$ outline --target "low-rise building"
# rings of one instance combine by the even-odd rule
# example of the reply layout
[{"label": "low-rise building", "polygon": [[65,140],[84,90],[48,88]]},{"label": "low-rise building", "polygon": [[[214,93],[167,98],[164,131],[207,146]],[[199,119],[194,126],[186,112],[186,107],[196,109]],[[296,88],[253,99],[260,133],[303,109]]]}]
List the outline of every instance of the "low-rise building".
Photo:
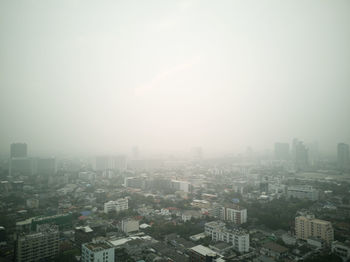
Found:
[{"label": "low-rise building", "polygon": [[350,258],[350,242],[347,242],[343,243],[338,241],[334,241],[331,248],[333,253],[341,257],[344,262],[349,260]]},{"label": "low-rise building", "polygon": [[292,186],[288,187],[287,192],[287,197],[289,198],[293,197],[294,198],[303,199],[307,199],[313,201],[314,201],[318,200],[319,196],[318,190],[315,189],[311,186],[306,186],[302,185],[304,186]]},{"label": "low-rise building", "polygon": [[114,201],[109,201],[105,203],[104,204],[104,213],[108,214],[108,213],[113,211],[118,212],[129,209],[128,208],[128,198],[121,198]]},{"label": "low-rise building", "polygon": [[288,249],[276,243],[272,242],[266,242],[261,248],[260,252],[261,254],[266,255],[275,259],[279,259],[286,256],[288,252]]},{"label": "low-rise building", "polygon": [[204,262],[202,261],[209,262],[215,262],[219,257],[220,259],[220,255],[211,249],[206,247],[202,245],[198,245],[189,249],[189,257],[190,255],[189,261],[192,262]]},{"label": "low-rise building", "polygon": [[140,221],[129,218],[130,219],[126,219],[122,220],[121,226],[121,230],[125,233],[128,234],[132,232],[138,231],[139,229],[139,222]]},{"label": "low-rise building", "polygon": [[240,228],[228,229],[226,228],[225,223],[221,222],[212,221],[205,224],[205,231],[206,235],[210,236],[214,241],[221,241],[232,244],[233,248],[237,251],[240,252],[248,252],[249,250],[250,245],[249,240],[249,233],[245,230]]}]

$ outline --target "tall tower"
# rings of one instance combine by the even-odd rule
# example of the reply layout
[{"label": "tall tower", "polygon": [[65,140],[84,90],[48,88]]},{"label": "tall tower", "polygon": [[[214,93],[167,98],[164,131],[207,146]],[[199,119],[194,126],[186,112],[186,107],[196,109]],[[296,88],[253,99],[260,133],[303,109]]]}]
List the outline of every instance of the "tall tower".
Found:
[{"label": "tall tower", "polygon": [[344,169],[342,168],[347,168],[349,165],[349,145],[344,143],[339,143],[337,147],[337,159],[338,167]]},{"label": "tall tower", "polygon": [[303,169],[307,167],[308,165],[308,150],[306,146],[305,146],[303,142],[300,141],[296,144],[295,149],[295,164],[297,169]]}]

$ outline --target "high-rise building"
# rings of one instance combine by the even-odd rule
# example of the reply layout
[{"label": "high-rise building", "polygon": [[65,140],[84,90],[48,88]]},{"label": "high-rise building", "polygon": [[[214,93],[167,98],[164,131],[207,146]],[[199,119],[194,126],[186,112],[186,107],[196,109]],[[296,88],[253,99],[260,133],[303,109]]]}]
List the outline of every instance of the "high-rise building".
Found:
[{"label": "high-rise building", "polygon": [[274,147],[275,157],[278,160],[288,160],[289,158],[289,144],[287,143],[275,143]]},{"label": "high-rise building", "polygon": [[306,240],[311,237],[315,237],[324,240],[329,247],[334,239],[334,233],[333,228],[331,222],[317,219],[312,215],[307,215],[305,216],[299,216],[295,218],[295,230],[296,238]]},{"label": "high-rise building", "polygon": [[295,165],[297,169],[305,169],[307,166],[308,168],[308,150],[302,141],[298,141],[295,147]]},{"label": "high-rise building", "polygon": [[319,149],[318,142],[316,141],[309,143],[306,145],[308,149],[308,160],[310,165],[313,166],[316,164],[319,159]]},{"label": "high-rise building", "polygon": [[38,261],[50,261],[58,255],[59,249],[59,234],[58,227],[46,224],[47,225],[42,225],[38,228],[38,232],[27,234],[22,234],[18,236],[16,243],[16,247],[15,254],[17,262]]},{"label": "high-rise building", "polygon": [[89,242],[91,243],[86,243],[82,245],[81,262],[114,262],[115,260],[115,254],[114,247],[108,243],[106,242]]},{"label": "high-rise building", "polygon": [[13,158],[22,158],[27,157],[27,144],[25,143],[12,143],[10,149],[10,157]]},{"label": "high-rise building", "polygon": [[15,174],[25,175],[29,175],[33,174],[33,163],[32,159],[27,157],[27,144],[23,143],[12,143],[10,147],[10,152],[9,171],[9,175],[11,176]]},{"label": "high-rise building", "polygon": [[337,159],[338,167],[343,169],[349,167],[349,145],[344,143],[339,143],[337,147]]}]

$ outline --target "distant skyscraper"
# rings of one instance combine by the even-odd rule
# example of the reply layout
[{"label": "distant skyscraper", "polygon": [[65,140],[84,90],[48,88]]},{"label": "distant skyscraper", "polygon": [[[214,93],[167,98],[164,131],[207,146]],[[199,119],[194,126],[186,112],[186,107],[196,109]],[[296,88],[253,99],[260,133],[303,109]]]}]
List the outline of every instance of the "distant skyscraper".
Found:
[{"label": "distant skyscraper", "polygon": [[22,158],[27,157],[27,144],[23,143],[13,143],[11,144],[10,153],[10,157],[13,158]]},{"label": "distant skyscraper", "polygon": [[308,165],[308,150],[304,144],[300,141],[299,140],[295,147],[295,164],[297,169],[303,169],[307,167]]},{"label": "distant skyscraper", "polygon": [[289,144],[287,143],[275,143],[274,149],[275,153],[275,158],[278,160],[288,160],[289,158]]},{"label": "distant skyscraper", "polygon": [[337,147],[337,157],[338,167],[341,168],[347,168],[349,165],[349,145],[344,143],[339,143]]},{"label": "distant skyscraper", "polygon": [[139,150],[137,146],[134,146],[132,149],[132,158],[134,159],[138,159],[139,157]]},{"label": "distant skyscraper", "polygon": [[308,156],[309,164],[313,166],[314,165],[316,164],[319,159],[319,149],[318,144],[315,140],[314,142],[310,143],[307,144],[308,152]]},{"label": "distant skyscraper", "polygon": [[31,175],[33,172],[33,163],[32,159],[28,158],[27,155],[27,144],[23,143],[12,143],[10,147],[10,151],[9,172],[10,177],[14,174]]}]

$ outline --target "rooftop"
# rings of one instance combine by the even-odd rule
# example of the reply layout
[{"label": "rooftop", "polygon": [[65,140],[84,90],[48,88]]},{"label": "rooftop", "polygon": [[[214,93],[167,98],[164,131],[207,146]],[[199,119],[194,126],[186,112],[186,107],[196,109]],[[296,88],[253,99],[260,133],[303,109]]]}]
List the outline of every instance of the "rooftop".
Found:
[{"label": "rooftop", "polygon": [[288,251],[289,250],[285,247],[275,243],[271,241],[272,242],[268,242],[263,245],[262,248],[265,248],[279,253],[283,253]]},{"label": "rooftop", "polygon": [[210,255],[213,256],[211,255],[216,255],[218,254],[214,251],[202,245],[198,245],[189,249],[204,256]]},{"label": "rooftop", "polygon": [[95,242],[97,243],[90,242],[92,243],[87,243],[82,245],[86,247],[90,250],[94,252],[96,252],[111,248],[113,248],[106,242]]}]

